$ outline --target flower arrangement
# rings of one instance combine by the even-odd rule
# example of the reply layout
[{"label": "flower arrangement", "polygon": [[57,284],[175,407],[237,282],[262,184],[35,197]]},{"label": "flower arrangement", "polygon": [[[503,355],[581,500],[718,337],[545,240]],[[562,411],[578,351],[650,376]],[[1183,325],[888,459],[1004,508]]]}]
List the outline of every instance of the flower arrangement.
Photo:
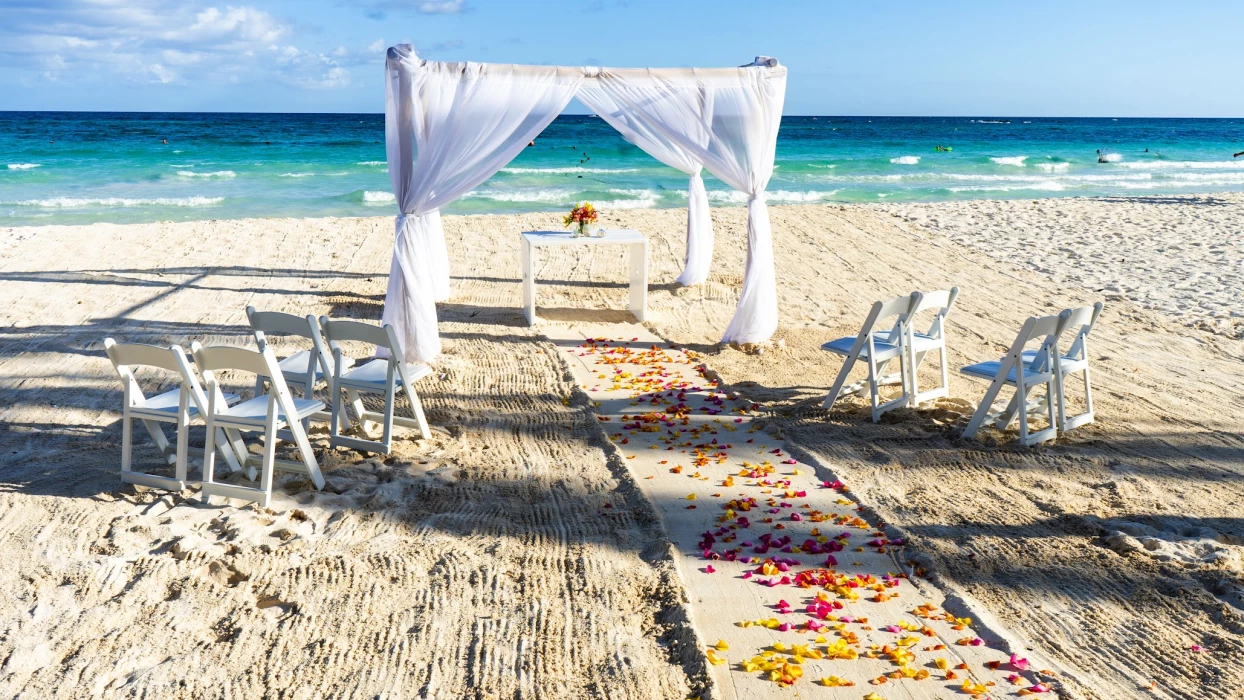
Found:
[{"label": "flower arrangement", "polygon": [[564,225],[568,227],[577,224],[578,230],[577,235],[582,236],[588,235],[588,226],[596,222],[598,218],[598,212],[590,202],[584,201],[571,210],[563,219]]}]

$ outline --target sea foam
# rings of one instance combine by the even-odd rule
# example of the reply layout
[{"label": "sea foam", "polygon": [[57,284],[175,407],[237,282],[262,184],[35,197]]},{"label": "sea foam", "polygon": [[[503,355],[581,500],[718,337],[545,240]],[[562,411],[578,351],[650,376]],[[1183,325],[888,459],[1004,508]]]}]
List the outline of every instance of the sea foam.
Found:
[{"label": "sea foam", "polygon": [[1244,171],[1244,160],[1238,161],[1155,161],[1143,161],[1121,162],[1117,164],[1121,167],[1136,169],[1183,169],[1232,170],[1239,169]]},{"label": "sea foam", "polygon": [[577,166],[573,167],[537,168],[514,167],[516,168],[502,168],[501,172],[513,174],[557,174],[580,173],[615,173],[638,172],[639,168],[622,168],[618,169],[592,168]]},{"label": "sea foam", "polygon": [[215,197],[194,196],[181,198],[119,198],[115,197],[105,198],[82,198],[60,197],[45,199],[19,201],[14,203],[19,206],[29,206],[51,208],[68,208],[94,206],[111,207],[158,206],[176,206],[189,207],[210,205],[222,202],[225,197]]},{"label": "sea foam", "polygon": [[[777,190],[765,192],[765,198],[766,202],[787,203],[815,202],[837,191],[798,191]],[[729,203],[746,203],[750,198],[748,194],[737,190],[714,190],[706,193],[710,201]]]},{"label": "sea foam", "polygon": [[35,163],[11,163],[6,165],[8,170],[27,170],[41,167],[41,164]]},{"label": "sea foam", "polygon": [[1034,164],[1036,168],[1040,169],[1047,173],[1064,172],[1069,171],[1070,163],[1068,162],[1044,162]]},{"label": "sea foam", "polygon": [[217,178],[227,179],[236,177],[236,172],[229,170],[202,173],[185,170],[178,170],[177,175],[184,177]]},{"label": "sea foam", "polygon": [[908,155],[890,159],[890,163],[894,164],[911,165],[915,165],[919,163],[921,157]]},{"label": "sea foam", "polygon": [[396,197],[393,193],[385,191],[364,191],[363,196],[363,202],[366,204],[382,204],[396,201]]},{"label": "sea foam", "polygon": [[281,177],[300,178],[312,176],[316,173],[306,172],[299,173],[283,173],[279,175]]},{"label": "sea foam", "polygon": [[554,190],[520,191],[478,190],[469,192],[463,197],[505,202],[568,202],[577,201],[579,194],[576,190]]},{"label": "sea foam", "polygon": [[994,163],[1000,165],[1023,167],[1027,156],[1012,156],[1010,157],[991,157],[990,160]]}]

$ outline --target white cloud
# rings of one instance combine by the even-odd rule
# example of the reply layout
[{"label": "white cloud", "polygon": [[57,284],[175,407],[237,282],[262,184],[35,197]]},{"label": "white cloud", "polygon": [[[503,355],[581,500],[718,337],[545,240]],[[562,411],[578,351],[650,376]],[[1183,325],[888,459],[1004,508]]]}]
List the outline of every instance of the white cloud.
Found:
[{"label": "white cloud", "polygon": [[154,77],[154,82],[167,84],[176,81],[178,77],[176,73],[159,64],[151,64],[147,69]]},{"label": "white cloud", "polygon": [[464,11],[464,0],[425,0],[417,6],[418,12],[425,14],[458,14]]},{"label": "white cloud", "polygon": [[376,62],[366,51],[337,47],[324,54],[295,45],[296,26],[250,5],[217,4],[211,0],[0,0],[0,67],[5,72],[24,69],[31,75],[42,73],[44,80],[115,82],[196,83],[271,80],[297,86],[321,89],[342,88],[351,84],[350,66]]},{"label": "white cloud", "polygon": [[367,47],[366,51],[370,53],[380,53],[386,50],[385,42],[383,38],[379,38]]}]

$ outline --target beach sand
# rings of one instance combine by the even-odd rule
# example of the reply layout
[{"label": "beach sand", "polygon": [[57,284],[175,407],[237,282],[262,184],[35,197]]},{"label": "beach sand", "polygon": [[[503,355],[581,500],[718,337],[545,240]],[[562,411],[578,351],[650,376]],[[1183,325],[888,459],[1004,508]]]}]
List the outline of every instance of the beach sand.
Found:
[{"label": "beach sand", "polygon": [[[313,433],[329,485],[319,494],[298,477],[280,476],[272,508],[202,506],[194,494],[141,493],[118,483],[120,385],[102,351],[102,340],[249,344],[244,307],[378,319],[393,236],[392,219],[291,219],[0,229],[0,543],[6,556],[0,575],[0,694],[25,696],[294,697],[684,697],[713,690],[660,517],[614,452],[553,342],[521,321],[517,233],[556,226],[557,214],[445,217],[454,281],[453,298],[439,307],[446,354],[419,388],[435,434],[431,441],[399,440],[394,455],[377,459],[324,450],[325,435]],[[885,523],[953,603],[1055,666],[1067,697],[1230,697],[1244,681],[1244,468],[1244,345],[1239,336],[1241,195],[771,208],[782,317],[776,342],[759,355],[716,346],[738,299],[746,231],[744,209],[715,209],[715,269],[705,285],[678,289],[685,210],[607,212],[604,223],[639,228],[650,239],[649,331],[697,352],[724,387],[760,404],[764,429],[783,438],[796,456],[847,482],[868,513]],[[1091,341],[1097,422],[1041,447],[1025,449],[993,430],[970,442],[956,437],[986,385],[951,374],[951,398],[871,424],[863,402],[852,398],[826,415],[819,405],[840,364],[818,345],[856,330],[872,300],[952,284],[962,290],[949,324],[951,366],[998,357],[1027,316],[1103,299],[1107,307]],[[625,322],[625,255],[604,248],[548,254],[541,264],[541,315],[556,325]]]}]

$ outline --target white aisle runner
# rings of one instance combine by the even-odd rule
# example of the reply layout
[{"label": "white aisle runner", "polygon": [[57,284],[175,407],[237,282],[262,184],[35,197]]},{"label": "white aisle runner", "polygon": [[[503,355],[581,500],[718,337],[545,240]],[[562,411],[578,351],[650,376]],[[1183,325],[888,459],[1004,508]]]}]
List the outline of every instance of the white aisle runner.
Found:
[{"label": "white aisle runner", "polygon": [[542,329],[556,344],[598,412],[598,420],[644,493],[654,504],[677,551],[678,566],[691,600],[692,618],[713,669],[716,696],[724,698],[799,697],[810,696],[851,698],[1054,697],[1025,659],[1011,657],[978,638],[967,620],[957,620],[941,608],[943,597],[930,583],[903,577],[898,562],[905,561],[901,548],[860,518],[847,486],[819,479],[814,469],[791,458],[781,441],[751,426],[751,406],[716,391],[692,353],[671,349],[641,326],[621,324],[597,327],[554,325]]}]

